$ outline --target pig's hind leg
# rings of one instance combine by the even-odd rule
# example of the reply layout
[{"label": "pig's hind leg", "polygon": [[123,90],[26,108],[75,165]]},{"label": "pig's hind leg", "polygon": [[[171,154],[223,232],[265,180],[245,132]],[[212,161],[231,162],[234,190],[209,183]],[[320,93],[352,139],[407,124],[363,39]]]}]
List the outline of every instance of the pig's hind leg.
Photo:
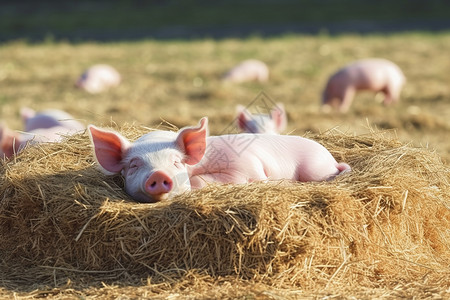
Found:
[{"label": "pig's hind leg", "polygon": [[349,172],[351,171],[351,167],[346,163],[337,163],[336,167],[336,171],[335,171],[324,180],[326,181],[330,181],[334,179],[338,176]]},{"label": "pig's hind leg", "polygon": [[337,176],[344,173],[349,172],[351,169],[349,165],[345,163],[338,163],[333,159],[326,159],[323,157],[318,156],[316,157],[311,157],[309,162],[301,165],[297,171],[297,180],[301,182],[314,182],[329,181],[333,179]]}]

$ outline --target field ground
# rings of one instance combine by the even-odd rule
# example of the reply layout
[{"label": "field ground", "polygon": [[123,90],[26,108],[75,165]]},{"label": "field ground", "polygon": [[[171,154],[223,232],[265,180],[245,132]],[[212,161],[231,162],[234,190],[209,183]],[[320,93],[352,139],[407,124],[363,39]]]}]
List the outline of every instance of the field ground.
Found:
[{"label": "field ground", "polygon": [[[449,79],[450,60],[447,55],[450,46],[450,35],[445,33],[440,34],[413,33],[401,34],[360,36],[356,35],[331,36],[304,36],[292,35],[271,39],[254,38],[243,40],[238,39],[182,41],[146,41],[126,43],[84,43],[80,44],[54,43],[31,45],[24,42],[11,42],[1,46],[0,69],[0,83],[2,87],[0,98],[0,118],[12,128],[21,130],[19,111],[22,106],[29,106],[36,109],[55,108],[66,110],[85,123],[106,124],[112,120],[118,123],[129,122],[152,127],[165,120],[180,127],[196,123],[203,115],[210,118],[211,132],[216,134],[221,132],[233,122],[236,104],[250,105],[262,91],[270,101],[284,103],[288,112],[289,123],[287,132],[298,134],[321,132],[337,127],[344,132],[359,134],[375,129],[393,129],[402,141],[437,149],[445,159],[449,158],[450,145],[445,138],[449,129],[450,109],[448,103],[450,95]],[[371,93],[358,94],[348,114],[324,114],[319,111],[320,95],[329,75],[342,65],[353,60],[368,57],[383,57],[396,62],[406,74],[407,82],[399,103],[390,107],[383,107]],[[124,80],[119,88],[97,95],[90,95],[73,87],[74,82],[84,69],[95,63],[107,63],[117,68]],[[220,79],[224,72],[240,61],[248,58],[257,58],[267,63],[271,70],[269,83],[224,84]]]},{"label": "field ground", "polygon": [[[283,102],[288,112],[288,133],[300,135],[323,132],[334,128],[351,135],[360,135],[376,130],[389,130],[403,142],[437,151],[447,164],[450,160],[450,80],[450,33],[412,33],[399,34],[349,35],[290,35],[268,38],[255,37],[246,39],[228,38],[221,40],[206,39],[190,40],[115,42],[101,43],[95,42],[75,43],[49,41],[32,45],[24,41],[12,41],[0,45],[0,119],[14,129],[22,129],[19,113],[20,107],[27,106],[35,109],[56,108],[65,110],[86,124],[108,125],[112,122],[121,125],[125,123],[154,127],[165,120],[179,127],[195,124],[202,116],[209,116],[211,134],[221,133],[233,124],[236,104],[248,105],[255,110],[262,107],[251,103],[263,91],[270,101]],[[385,108],[374,95],[367,93],[358,94],[348,114],[324,114],[319,111],[320,95],[328,76],[345,63],[366,57],[383,57],[396,62],[405,73],[407,80],[400,102]],[[341,298],[389,298],[402,297],[445,298],[450,292],[444,289],[445,283],[431,287],[420,282],[402,283],[389,287],[389,291],[374,288],[370,290],[352,287],[334,294],[332,290],[307,292],[269,288],[242,281],[237,283],[230,279],[218,282],[210,278],[203,278],[209,285],[211,295],[225,296],[219,290],[228,291],[230,297],[245,299],[278,299],[302,296],[314,298],[336,297]],[[128,286],[110,284],[82,289],[80,284],[53,287],[29,286],[23,289],[10,290],[0,285],[0,297],[46,297],[58,299],[106,297],[112,299],[117,297],[117,289],[123,289],[122,299],[132,299],[147,295],[174,299],[193,295],[199,297],[196,281],[203,275],[188,274],[188,279],[179,285],[167,282],[154,285],[134,281]],[[112,65],[122,74],[123,82],[119,87],[98,95],[91,95],[74,88],[73,84],[84,69],[95,63],[106,63]],[[248,58],[256,58],[266,62],[270,69],[270,80],[266,83],[225,84],[219,79],[225,71],[238,62]],[[166,287],[174,284],[178,292],[172,295]]]}]

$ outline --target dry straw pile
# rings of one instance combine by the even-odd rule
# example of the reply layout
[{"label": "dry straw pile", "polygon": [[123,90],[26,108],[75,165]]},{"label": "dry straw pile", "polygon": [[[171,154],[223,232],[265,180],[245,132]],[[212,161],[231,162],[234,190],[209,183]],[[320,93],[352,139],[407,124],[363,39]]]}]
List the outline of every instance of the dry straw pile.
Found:
[{"label": "dry straw pile", "polygon": [[[427,150],[402,144],[385,132],[356,137],[332,132],[310,137],[322,143],[340,161],[347,161],[354,170],[330,182],[316,183],[275,182],[240,185],[212,186],[176,197],[173,201],[153,204],[135,204],[122,190],[121,177],[105,177],[95,167],[87,134],[74,136],[59,144],[49,144],[26,149],[13,160],[2,163],[0,187],[0,282],[7,288],[22,284],[63,285],[70,279],[74,284],[87,285],[97,283],[151,278],[153,282],[180,282],[186,274],[201,274],[210,278],[231,277],[266,286],[308,291],[330,289],[377,288],[411,282],[444,292],[450,287],[450,170],[435,154]],[[124,126],[120,131],[133,140],[146,129]],[[212,285],[209,278],[204,285]]]}]

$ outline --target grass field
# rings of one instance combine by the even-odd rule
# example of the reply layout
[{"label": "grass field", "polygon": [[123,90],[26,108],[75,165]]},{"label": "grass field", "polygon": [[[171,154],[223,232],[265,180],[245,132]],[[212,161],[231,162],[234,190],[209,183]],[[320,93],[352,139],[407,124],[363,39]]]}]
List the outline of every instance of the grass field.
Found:
[{"label": "grass field", "polygon": [[[274,101],[284,103],[288,112],[289,121],[288,132],[302,134],[307,131],[320,132],[338,126],[344,132],[359,133],[368,132],[368,127],[382,129],[394,129],[401,140],[437,149],[444,158],[448,158],[450,146],[441,138],[448,133],[450,112],[448,101],[450,92],[448,87],[450,62],[447,55],[450,45],[450,36],[444,33],[435,35],[423,33],[366,36],[348,35],[334,37],[326,36],[311,37],[293,35],[270,39],[254,38],[243,40],[238,39],[182,41],[144,41],[125,43],[85,43],[79,44],[59,43],[29,44],[22,42],[13,42],[2,45],[0,58],[1,102],[0,118],[14,129],[21,129],[19,111],[21,106],[30,106],[35,109],[58,108],[66,110],[85,123],[134,122],[147,126],[155,126],[163,119],[180,127],[194,123],[204,115],[210,117],[212,133],[219,133],[233,121],[236,104],[249,105],[262,90]],[[384,107],[369,93],[362,93],[357,96],[350,112],[345,115],[332,114],[326,115],[319,112],[320,96],[328,76],[342,65],[353,60],[368,57],[384,57],[397,63],[406,74],[407,82],[402,94],[402,99],[396,106]],[[108,63],[117,68],[123,77],[123,83],[118,88],[99,95],[90,95],[73,87],[74,82],[84,69],[95,63]],[[270,81],[264,84],[250,83],[235,85],[222,83],[220,78],[224,72],[238,62],[247,58],[257,58],[267,63],[270,69]]]},{"label": "grass field", "polygon": [[[327,34],[313,35],[290,34],[267,38],[260,37],[212,39],[144,40],[113,42],[72,42],[50,39],[37,43],[30,43],[24,40],[9,41],[0,45],[0,120],[14,129],[21,130],[20,108],[26,106],[36,109],[57,108],[65,110],[85,124],[108,125],[115,123],[120,126],[126,123],[154,127],[166,120],[179,127],[196,124],[202,116],[209,116],[211,134],[221,133],[234,123],[236,104],[250,105],[250,109],[258,109],[252,102],[263,92],[272,102],[283,102],[288,113],[288,133],[299,135],[320,133],[333,129],[352,135],[362,135],[377,130],[389,130],[389,134],[406,143],[436,151],[447,166],[450,161],[450,142],[448,138],[450,130],[450,33],[411,32],[367,35],[347,34],[332,36]],[[415,282],[390,282],[385,287],[380,280],[378,287],[348,286],[334,291],[332,283],[321,290],[267,286],[263,283],[241,280],[232,276],[215,278],[203,273],[187,271],[180,282],[165,279],[164,274],[159,274],[159,282],[134,277],[125,282],[88,283],[96,273],[91,274],[83,281],[52,285],[16,278],[4,283],[0,282],[0,298],[14,298],[87,299],[91,298],[130,299],[149,297],[173,299],[218,297],[244,299],[277,299],[305,297],[316,298],[394,298],[399,297],[444,298],[449,296],[448,276],[427,285],[425,277]],[[324,114],[319,111],[320,95],[329,75],[342,65],[354,60],[368,57],[382,57],[394,61],[401,67],[407,78],[400,102],[386,108],[370,93],[358,94],[348,114]],[[106,63],[112,65],[121,73],[123,81],[119,87],[98,95],[91,95],[74,87],[74,83],[84,69],[95,63]],[[256,58],[266,62],[270,70],[270,80],[266,83],[225,84],[220,79],[223,73],[238,62],[248,58]],[[40,21],[32,18],[27,22],[3,30],[9,32],[16,27],[18,33]],[[95,26],[112,28],[114,24],[94,23],[92,15],[88,22],[90,27]],[[161,17],[152,26],[163,26],[165,18]],[[60,26],[61,32],[68,31],[75,25]],[[271,13],[273,24],[283,18]],[[436,7],[445,7],[442,1],[432,1]],[[195,19],[183,19],[184,23],[195,25]],[[14,25],[12,20],[0,18],[4,24]],[[11,5],[17,14],[23,11]],[[47,17],[51,10],[46,10],[42,14]],[[124,10],[132,8],[125,2]],[[217,25],[224,21],[216,18]],[[431,17],[440,16],[430,12]],[[60,19],[54,24],[63,24]]]}]

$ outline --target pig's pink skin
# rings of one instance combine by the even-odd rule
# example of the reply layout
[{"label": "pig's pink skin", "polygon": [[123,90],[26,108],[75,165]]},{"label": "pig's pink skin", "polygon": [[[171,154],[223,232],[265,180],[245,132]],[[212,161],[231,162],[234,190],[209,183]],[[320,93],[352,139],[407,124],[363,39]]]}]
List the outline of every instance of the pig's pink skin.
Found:
[{"label": "pig's pink skin", "polygon": [[37,129],[45,129],[55,127],[60,127],[65,128],[63,132],[68,133],[72,132],[73,133],[84,130],[85,126],[81,123],[75,120],[73,116],[61,110],[53,109],[49,109],[37,112],[36,112],[30,108],[24,107],[21,111],[21,115],[25,125],[25,131],[30,132]]},{"label": "pig's pink skin", "polygon": [[121,77],[118,71],[111,66],[104,64],[99,64],[91,67],[84,72],[76,82],[75,86],[88,92],[94,94],[100,93],[107,90],[111,88],[119,85],[121,81]]},{"label": "pig's pink skin", "polygon": [[205,157],[220,156],[215,159],[207,159],[194,166],[188,166],[192,188],[199,188],[210,182],[229,183],[244,183],[267,180],[278,180],[285,179],[304,182],[311,181],[322,181],[331,179],[342,172],[351,169],[347,164],[338,164],[332,156],[323,146],[312,140],[295,136],[260,134],[242,134],[238,137],[234,135],[211,137],[207,140],[209,144]]},{"label": "pig's pink skin", "polygon": [[3,158],[8,158],[19,152],[19,148],[21,145],[20,138],[21,140],[21,135],[17,132],[14,131],[9,128],[4,124],[0,124],[0,157]]},{"label": "pig's pink skin", "polygon": [[28,132],[17,132],[10,129],[7,126],[3,125],[0,128],[0,156],[8,158],[21,151],[26,145],[30,145],[34,144],[52,142],[60,142],[64,135],[68,135],[72,133],[65,127],[60,126],[56,126],[49,128],[40,128],[32,130]]},{"label": "pig's pink skin", "polygon": [[4,124],[0,125],[0,156],[9,158],[23,149],[28,144],[34,144],[50,142],[60,142],[64,136],[74,134],[85,129],[84,125],[77,121],[69,114],[59,110],[45,110],[40,112],[36,112],[29,108],[23,108],[21,111],[22,118],[25,124],[25,131],[18,132],[10,129]]},{"label": "pig's pink skin", "polygon": [[20,138],[20,145],[23,147],[26,143],[31,144],[43,143],[54,142],[59,142],[63,139],[65,135],[69,135],[75,133],[69,130],[65,127],[61,126],[55,126],[50,128],[40,128],[32,130],[28,132],[21,133]]},{"label": "pig's pink skin", "polygon": [[254,59],[250,59],[242,62],[234,67],[230,70],[223,76],[223,80],[230,82],[239,83],[251,81],[265,82],[268,81],[269,75],[269,70],[267,66],[264,62]]},{"label": "pig's pink skin", "polygon": [[330,106],[342,112],[347,112],[354,98],[356,92],[363,90],[367,90],[375,92],[381,92],[385,95],[384,104],[388,105],[399,100],[400,94],[405,81],[405,77],[400,68],[392,62],[384,59],[373,58],[356,61],[344,67],[331,76],[328,81],[323,93],[322,100],[323,109]]},{"label": "pig's pink skin", "polygon": [[[164,200],[191,189],[198,189],[209,183],[233,183],[240,184],[257,181],[286,179],[297,181],[318,181],[329,180],[342,173],[350,170],[349,164],[337,163],[331,154],[323,146],[316,142],[302,137],[267,134],[246,134],[228,135],[207,137],[207,117],[201,119],[198,127],[186,127],[178,132],[156,131],[147,134],[132,143],[118,133],[101,129],[91,125],[88,127],[94,147],[94,154],[105,174],[112,174],[121,172],[125,179],[126,190],[128,194],[136,200],[143,202],[152,202]],[[153,173],[159,171],[172,180],[172,186],[170,192],[153,195],[149,193],[146,187],[148,180]]]},{"label": "pig's pink skin", "polygon": [[270,112],[266,114],[262,113],[258,114],[253,114],[248,111],[244,106],[240,105],[237,106],[237,117],[236,119],[239,130],[244,133],[260,133],[275,134],[279,134],[285,130],[287,125],[287,118],[284,107],[283,103],[277,103],[276,107],[273,108]]}]

